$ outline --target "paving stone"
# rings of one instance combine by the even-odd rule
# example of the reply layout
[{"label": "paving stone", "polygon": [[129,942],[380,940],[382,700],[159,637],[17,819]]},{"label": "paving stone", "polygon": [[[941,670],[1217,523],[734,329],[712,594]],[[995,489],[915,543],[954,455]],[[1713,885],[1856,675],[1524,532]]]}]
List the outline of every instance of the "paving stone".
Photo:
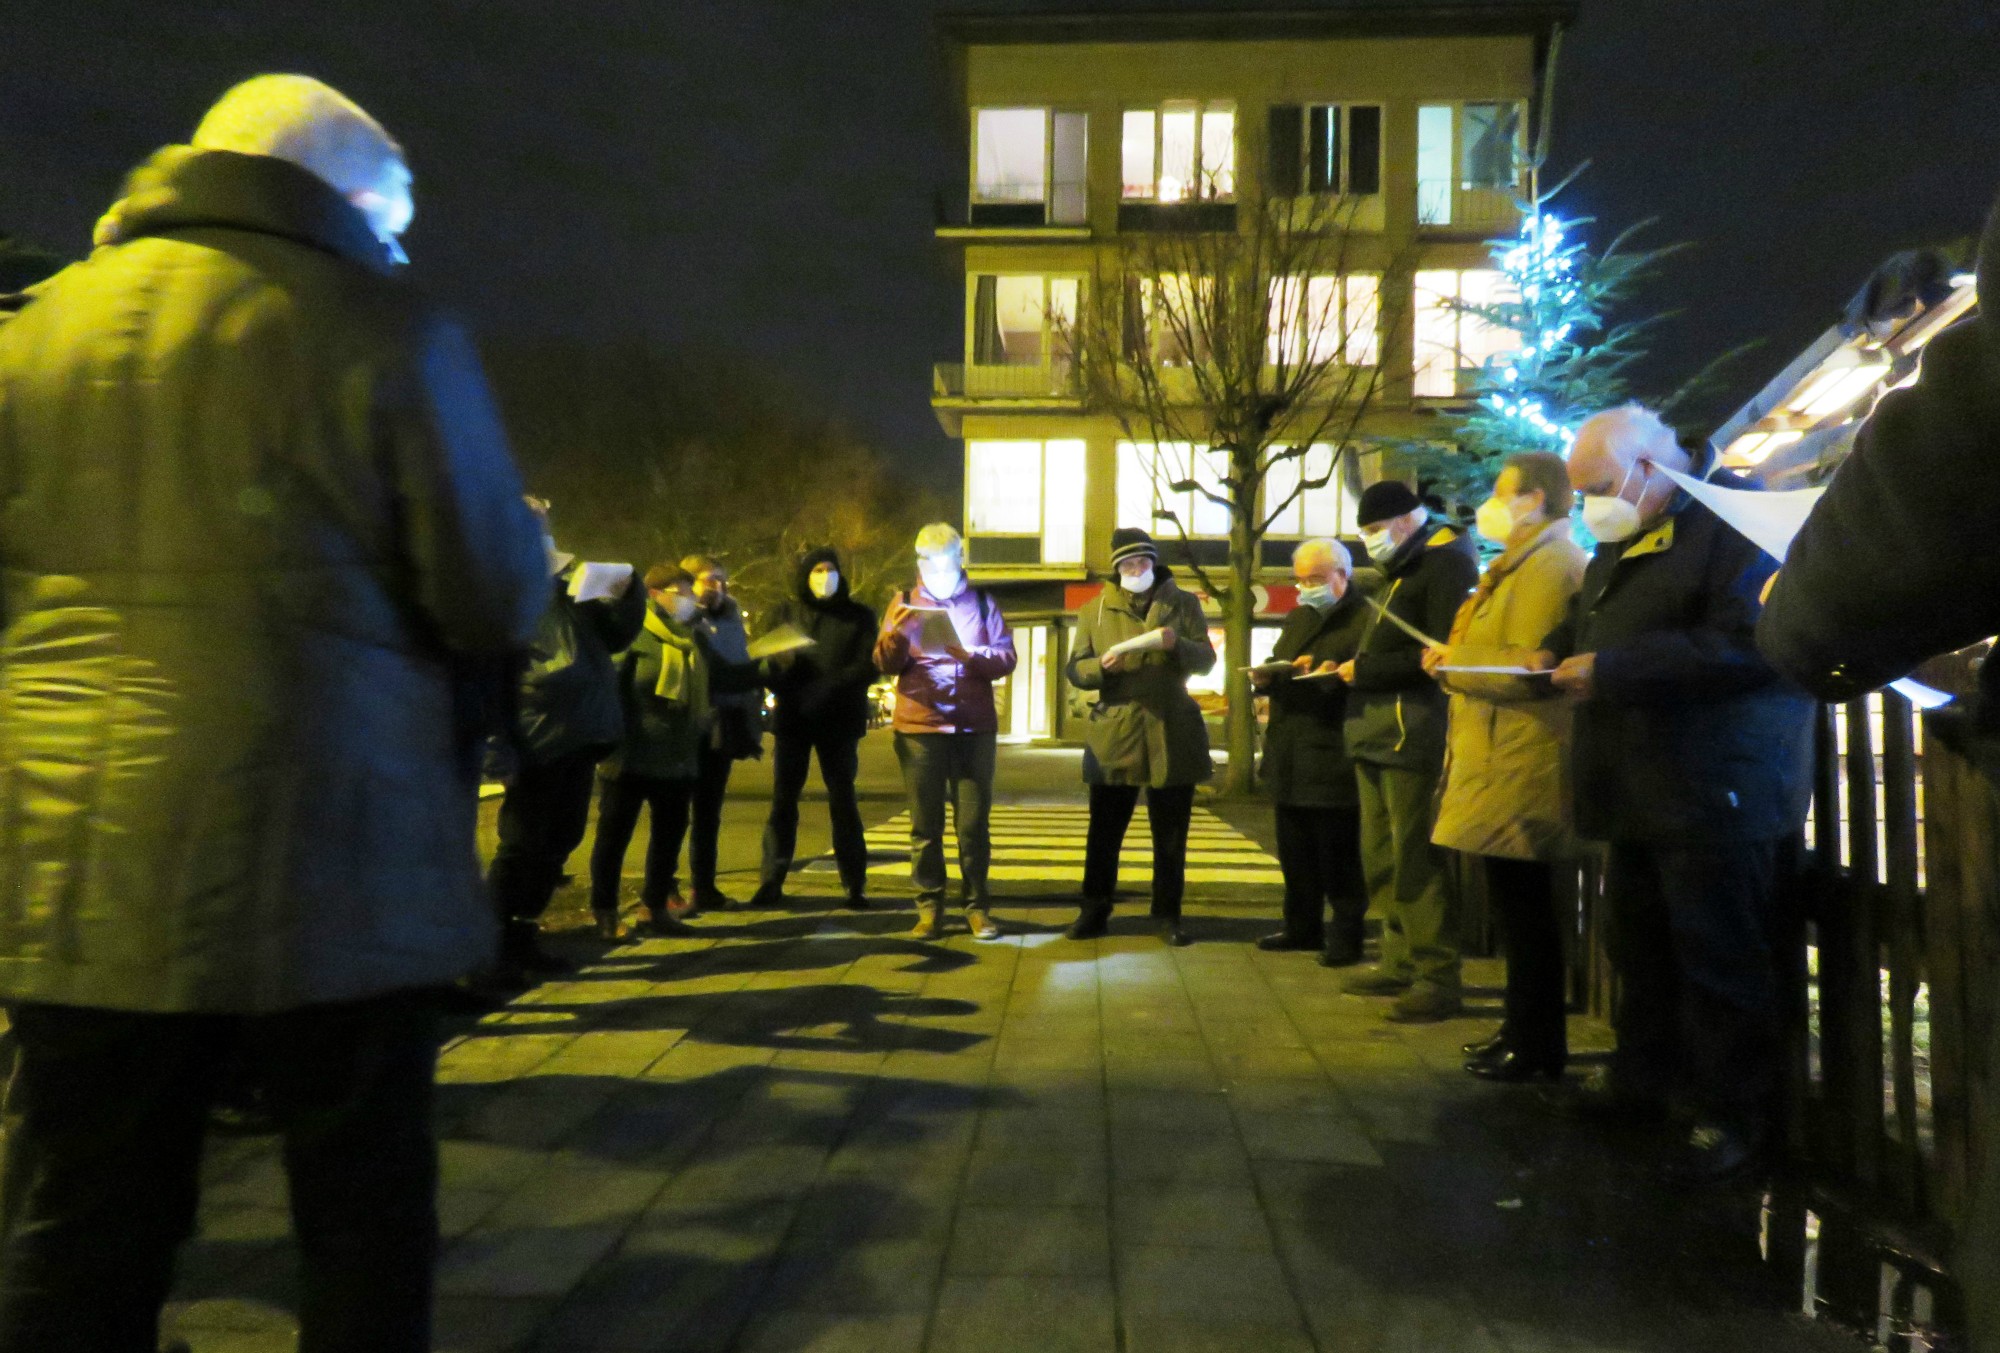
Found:
[{"label": "paving stone", "polygon": [[968,1164],[962,1195],[966,1203],[976,1205],[1106,1206],[1108,1197],[1108,1173],[1102,1146],[1086,1151],[1056,1150],[1025,1153],[1018,1151],[975,1151]]},{"label": "paving stone", "polygon": [[966,1206],[958,1209],[945,1271],[951,1276],[1046,1274],[1074,1278],[1110,1274],[1110,1220],[1100,1207],[1001,1207]]},{"label": "paving stone", "polygon": [[1321,1161],[1330,1163],[1379,1166],[1383,1161],[1375,1145],[1356,1123],[1344,1116],[1308,1113],[1290,1114],[1245,1112],[1237,1114],[1249,1156],[1259,1160]]},{"label": "paving stone", "polygon": [[553,1299],[502,1299],[486,1296],[478,1297],[445,1297],[436,1302],[432,1347],[435,1353],[512,1353],[529,1345],[556,1305]]},{"label": "paving stone", "polygon": [[1117,1248],[1118,1298],[1122,1309],[1135,1313],[1227,1323],[1264,1323],[1289,1319],[1297,1311],[1284,1270],[1268,1241],[1263,1248],[1207,1249],[1155,1246]]},{"label": "paving stone", "polygon": [[946,1242],[940,1237],[909,1240],[865,1240],[840,1243],[802,1242],[799,1237],[789,1237],[767,1276],[758,1296],[759,1305],[771,1309],[804,1309],[829,1311],[921,1313],[930,1310],[944,1263]]},{"label": "paving stone", "polygon": [[538,1227],[530,1229],[492,1230],[477,1227],[446,1250],[439,1267],[437,1291],[448,1296],[557,1297],[567,1292],[595,1264],[615,1247],[626,1228],[621,1225],[600,1224],[566,1228]]},{"label": "paving stone", "polygon": [[738,1346],[739,1353],[921,1353],[927,1322],[927,1313],[884,1314],[781,1311],[756,1320]]},{"label": "paving stone", "polygon": [[1111,1283],[1034,1276],[950,1277],[941,1285],[925,1353],[1102,1353],[1115,1348],[1115,1314]]},{"label": "paving stone", "polygon": [[1156,1189],[1167,1187],[1210,1186],[1220,1184],[1249,1186],[1252,1179],[1248,1155],[1236,1132],[1210,1134],[1133,1128],[1115,1129],[1111,1141],[1112,1171],[1121,1184],[1143,1181],[1152,1183]]},{"label": "paving stone", "polygon": [[1225,1323],[1197,1323],[1183,1316],[1165,1316],[1147,1312],[1128,1313],[1123,1322],[1123,1353],[1317,1353],[1317,1347],[1305,1326],[1296,1324],[1261,1322]]},{"label": "paving stone", "polygon": [[1131,1248],[1168,1246],[1269,1251],[1273,1243],[1270,1226],[1254,1189],[1248,1186],[1208,1188],[1179,1187],[1165,1190],[1155,1185],[1120,1183],[1113,1195],[1113,1225],[1119,1251]]}]

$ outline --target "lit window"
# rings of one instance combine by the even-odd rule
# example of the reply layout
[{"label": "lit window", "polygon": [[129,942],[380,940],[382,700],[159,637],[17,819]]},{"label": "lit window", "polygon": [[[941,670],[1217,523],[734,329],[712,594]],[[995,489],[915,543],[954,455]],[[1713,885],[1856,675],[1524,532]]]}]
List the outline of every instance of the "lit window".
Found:
[{"label": "lit window", "polygon": [[1491,218],[1491,203],[1473,206],[1457,200],[1461,193],[1513,195],[1519,186],[1520,139],[1525,109],[1518,101],[1425,105],[1418,109],[1418,221],[1425,225],[1467,224]]},{"label": "lit window", "polygon": [[966,517],[970,536],[1039,536],[1041,564],[1081,564],[1084,556],[1084,513],[1087,494],[1086,443],[1078,438],[1043,441],[968,441],[966,445]]},{"label": "lit window", "polygon": [[1420,108],[1418,115],[1418,220],[1422,225],[1449,225],[1452,219],[1453,109],[1448,105],[1428,105]]},{"label": "lit window", "polygon": [[1264,512],[1271,517],[1267,533],[1275,537],[1352,536],[1359,533],[1355,519],[1356,499],[1349,487],[1356,481],[1352,451],[1335,469],[1333,446],[1315,443],[1302,457],[1286,457],[1271,461],[1264,483]]},{"label": "lit window", "polygon": [[1219,318],[1214,312],[1212,282],[1180,274],[1150,279],[1130,277],[1126,279],[1124,343],[1127,360],[1137,361],[1142,355],[1141,342],[1150,343],[1151,359],[1159,367],[1183,367],[1206,358],[1209,339]]},{"label": "lit window", "polygon": [[1354,274],[1343,277],[1330,275],[1292,276],[1275,279],[1272,284],[1272,315],[1267,333],[1268,361],[1273,365],[1316,367],[1337,361],[1352,366],[1372,366],[1378,358],[1379,275]]},{"label": "lit window", "polygon": [[974,118],[973,220],[980,223],[982,205],[1006,211],[989,213],[994,224],[1022,224],[1018,212],[1025,207],[1043,207],[1042,213],[1030,213],[1029,223],[1082,224],[1086,220],[1087,120],[1085,113],[1036,108],[977,109]]},{"label": "lit window", "polygon": [[972,362],[978,366],[1043,367],[1059,359],[1064,336],[1075,322],[1079,279],[1066,277],[980,274],[974,277],[972,315]]},{"label": "lit window", "polygon": [[1518,136],[1522,110],[1518,103],[1468,103],[1461,109],[1460,166],[1460,186],[1468,191],[1511,191],[1517,182]]},{"label": "lit window", "polygon": [[1515,332],[1464,310],[1462,306],[1495,306],[1507,298],[1505,277],[1497,270],[1420,270],[1415,278],[1414,393],[1420,397],[1449,397],[1463,393],[1459,371],[1482,369],[1491,359],[1517,350],[1520,339]]},{"label": "lit window", "polygon": [[1194,200],[1228,200],[1235,195],[1235,115],[1233,103],[1170,103],[1158,109],[1126,110],[1122,126],[1123,197],[1130,200],[1170,203]]},{"label": "lit window", "polygon": [[1119,525],[1135,526],[1166,536],[1225,537],[1230,533],[1229,509],[1195,489],[1176,490],[1171,485],[1190,482],[1224,496],[1225,454],[1185,443],[1154,444],[1122,442],[1118,446],[1116,495]]}]

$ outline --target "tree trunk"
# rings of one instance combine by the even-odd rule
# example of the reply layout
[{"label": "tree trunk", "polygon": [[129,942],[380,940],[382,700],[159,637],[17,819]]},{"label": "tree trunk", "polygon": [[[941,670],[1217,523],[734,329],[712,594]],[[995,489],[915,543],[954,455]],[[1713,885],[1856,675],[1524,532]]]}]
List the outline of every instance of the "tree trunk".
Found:
[{"label": "tree trunk", "polygon": [[1251,635],[1256,606],[1254,587],[1258,568],[1259,541],[1252,525],[1256,509],[1255,488],[1252,484],[1248,504],[1238,503],[1232,514],[1229,569],[1231,582],[1224,608],[1227,712],[1224,737],[1229,760],[1220,794],[1231,799],[1251,797],[1255,788],[1256,720],[1252,689],[1245,669],[1251,662]]}]

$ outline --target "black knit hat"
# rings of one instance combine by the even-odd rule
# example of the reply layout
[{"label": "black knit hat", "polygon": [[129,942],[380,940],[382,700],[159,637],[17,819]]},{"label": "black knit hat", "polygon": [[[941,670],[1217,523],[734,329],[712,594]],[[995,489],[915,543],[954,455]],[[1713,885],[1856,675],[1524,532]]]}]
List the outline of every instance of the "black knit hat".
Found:
[{"label": "black knit hat", "polygon": [[1136,528],[1115,528],[1111,536],[1112,564],[1114,568],[1125,559],[1143,555],[1158,561],[1158,551],[1154,541],[1146,531]]},{"label": "black knit hat", "polygon": [[1414,492],[1406,484],[1396,480],[1384,480],[1368,486],[1360,496],[1356,515],[1357,523],[1364,528],[1409,513],[1422,505]]}]

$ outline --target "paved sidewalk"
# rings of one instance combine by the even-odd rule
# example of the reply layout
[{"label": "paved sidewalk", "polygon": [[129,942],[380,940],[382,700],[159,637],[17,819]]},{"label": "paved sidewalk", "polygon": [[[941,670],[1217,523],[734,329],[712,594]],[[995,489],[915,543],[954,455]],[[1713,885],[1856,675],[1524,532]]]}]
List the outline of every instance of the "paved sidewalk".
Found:
[{"label": "paved sidewalk", "polygon": [[[1672,1199],[1646,1181],[1647,1138],[1607,1141],[1541,1116],[1524,1092],[1476,1084],[1458,1070],[1457,1046],[1485,1021],[1400,1029],[1301,954],[1262,954],[1248,942],[1266,923],[1196,909],[1199,944],[1176,953],[1144,934],[1137,904],[1104,942],[1063,942],[1053,913],[1001,908],[1015,932],[1002,944],[906,939],[909,912],[755,914],[703,919],[703,938],[599,948],[577,979],[544,987],[456,1038],[443,1057],[443,1254],[438,1348],[457,1351],[836,1350],[877,1353],[1439,1350],[1443,1353],[1849,1349],[1855,1344],[1784,1312],[1796,1296],[1767,1290],[1756,1261],[1755,1193]],[[221,1141],[212,1149],[201,1236],[184,1263],[175,1323],[199,1353],[289,1349],[290,1252],[274,1143]]]}]

